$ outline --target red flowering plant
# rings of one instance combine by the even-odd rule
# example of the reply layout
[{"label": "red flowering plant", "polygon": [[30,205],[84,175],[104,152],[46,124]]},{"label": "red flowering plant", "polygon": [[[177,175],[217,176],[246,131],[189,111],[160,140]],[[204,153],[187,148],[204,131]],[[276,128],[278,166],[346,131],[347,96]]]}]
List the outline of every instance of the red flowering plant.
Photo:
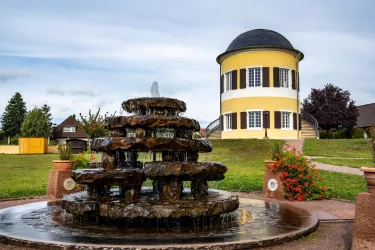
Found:
[{"label": "red flowering plant", "polygon": [[95,159],[95,157],[92,153],[89,157],[87,154],[87,152],[83,152],[79,154],[74,154],[71,158],[72,168],[74,169],[78,169],[87,168],[87,164],[91,161],[94,161]]},{"label": "red flowering plant", "polygon": [[301,201],[306,200],[311,200],[327,198],[329,197],[326,187],[319,185],[322,181],[318,171],[313,163],[306,158],[293,147],[286,145],[282,151],[279,149],[274,148],[272,158],[274,160],[273,169],[278,170],[282,173],[281,180],[285,189],[285,198],[292,201],[295,200]]}]

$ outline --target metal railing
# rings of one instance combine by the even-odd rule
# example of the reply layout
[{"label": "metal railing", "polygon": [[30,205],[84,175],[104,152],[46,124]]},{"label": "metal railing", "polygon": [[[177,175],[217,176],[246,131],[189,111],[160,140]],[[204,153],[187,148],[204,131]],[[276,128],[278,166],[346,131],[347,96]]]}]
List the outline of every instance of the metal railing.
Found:
[{"label": "metal railing", "polygon": [[319,126],[318,122],[313,116],[306,112],[302,110],[301,111],[301,119],[308,123],[314,130],[316,134],[316,136],[319,140]]},{"label": "metal railing", "polygon": [[210,123],[210,124],[206,127],[205,134],[206,139],[209,135],[217,130],[220,130],[220,116],[219,118]]}]

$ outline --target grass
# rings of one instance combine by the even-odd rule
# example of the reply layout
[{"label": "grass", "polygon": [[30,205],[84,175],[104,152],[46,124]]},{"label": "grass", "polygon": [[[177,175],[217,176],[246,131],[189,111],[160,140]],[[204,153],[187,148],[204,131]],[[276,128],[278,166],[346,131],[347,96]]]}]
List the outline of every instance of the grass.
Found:
[{"label": "grass", "polygon": [[[253,139],[247,140],[219,140],[211,141],[213,148],[213,152],[208,155],[208,160],[213,161],[221,161],[227,166],[228,171],[225,175],[225,179],[219,182],[211,182],[210,187],[220,189],[231,191],[240,191],[244,192],[253,191],[260,191],[263,189],[264,167],[264,159],[260,159],[260,155],[267,155],[276,141],[282,146],[283,141],[267,140],[259,140]],[[355,200],[356,193],[365,191],[365,181],[363,176],[358,176],[334,172],[320,171],[323,181],[322,185],[326,186],[331,189],[332,198],[337,198],[351,200]],[[199,155],[204,157],[204,154]]]},{"label": "grass", "polygon": [[271,152],[272,148],[276,141],[279,145],[283,145],[284,141],[274,140],[242,139],[235,140],[212,140],[211,143],[214,151],[206,156],[205,154],[200,154],[200,161],[218,161],[222,162],[227,166],[228,170],[225,175],[225,179],[219,182],[211,182],[210,186],[214,188],[235,191],[242,191],[244,192],[249,191],[262,190],[263,186],[264,170],[264,159],[261,159],[260,155],[266,155]]},{"label": "grass", "polygon": [[322,163],[340,166],[345,166],[354,168],[369,167],[374,167],[374,163],[371,158],[367,159],[355,159],[337,158],[314,158],[313,161]]},{"label": "grass", "polygon": [[370,158],[371,154],[370,139],[323,139],[321,140],[312,139],[308,140],[305,140],[303,147],[303,151],[305,155],[312,156],[322,156],[335,157],[358,158]]},{"label": "grass", "polygon": [[0,154],[0,198],[10,198],[45,195],[48,182],[49,171],[53,169],[52,161],[59,158],[58,154],[30,155],[12,155]]},{"label": "grass", "polygon": [[366,184],[365,180],[363,176],[346,174],[342,173],[333,172],[320,170],[320,173],[323,180],[323,185],[330,189],[332,197],[335,198],[350,200],[355,200],[357,193],[366,191]]},{"label": "grass", "polygon": [[[224,180],[217,182],[210,182],[210,187],[224,190],[248,192],[249,191],[261,191],[263,187],[264,170],[264,159],[260,159],[260,155],[268,155],[275,142],[282,145],[284,141],[276,140],[240,139],[238,140],[212,140],[213,152],[205,154],[200,154],[199,161],[219,161],[224,163],[228,169]],[[58,154],[48,154],[46,155],[0,155],[0,198],[21,197],[39,195],[44,195],[46,190],[49,172],[53,169],[52,160],[58,159]],[[351,200],[355,200],[356,194],[365,190],[365,182],[363,177],[353,175],[322,171],[321,174],[324,181],[323,184],[332,190],[332,197]],[[141,156],[147,160],[150,158],[148,154]],[[144,184],[152,184],[149,181]]]}]

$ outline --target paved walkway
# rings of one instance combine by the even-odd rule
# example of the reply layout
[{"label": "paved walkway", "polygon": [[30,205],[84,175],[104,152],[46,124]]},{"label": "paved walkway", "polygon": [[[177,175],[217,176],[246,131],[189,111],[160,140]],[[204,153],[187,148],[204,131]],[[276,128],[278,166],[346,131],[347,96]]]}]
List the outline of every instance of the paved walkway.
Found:
[{"label": "paved walkway", "polygon": [[[339,166],[327,164],[316,162],[313,161],[313,162],[316,166],[317,170],[318,169],[329,171],[339,172],[349,174],[359,175],[363,175],[363,172],[359,170],[361,169],[348,167],[343,166]],[[284,143],[296,148],[297,151],[302,153],[303,144],[304,140],[300,139],[302,140],[288,140]],[[308,158],[312,159],[311,157],[307,156]]]},{"label": "paved walkway", "polygon": [[[297,207],[300,207],[314,212],[318,217],[321,223],[317,231],[307,237],[291,241],[284,244],[266,247],[255,248],[261,250],[303,250],[330,249],[350,249],[352,242],[353,222],[355,211],[355,204],[351,202],[336,200],[322,200],[320,201],[302,201],[298,202],[280,201],[282,202],[289,203]],[[0,209],[6,207],[20,205],[28,203],[49,200],[49,198],[40,197],[40,198],[18,200],[0,201]],[[38,248],[34,248],[9,245],[0,243],[0,250],[38,250]],[[262,199],[261,192],[252,192],[250,193],[234,193],[243,198]]]},{"label": "paved walkway", "polygon": [[51,198],[41,197],[37,197],[39,198],[21,199],[8,200],[2,201],[0,199],[0,209],[2,209],[14,206],[22,205],[30,203],[45,201],[55,200]]},{"label": "paved walkway", "polygon": [[[354,220],[355,214],[355,203],[353,202],[340,200],[330,199],[325,200],[303,201],[287,201],[283,200],[278,202],[291,204],[291,205],[308,210],[316,214],[321,222],[330,222],[346,220]],[[238,192],[232,193],[237,195],[241,198],[260,199],[265,200],[272,200],[268,199],[262,197],[262,192],[252,192],[248,193]]]}]

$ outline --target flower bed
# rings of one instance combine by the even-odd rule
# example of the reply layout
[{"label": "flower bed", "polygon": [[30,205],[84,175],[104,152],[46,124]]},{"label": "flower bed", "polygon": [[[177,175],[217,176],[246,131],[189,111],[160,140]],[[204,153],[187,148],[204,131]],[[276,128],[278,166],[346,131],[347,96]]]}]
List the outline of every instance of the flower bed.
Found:
[{"label": "flower bed", "polygon": [[317,169],[315,169],[315,165],[292,147],[285,145],[282,151],[276,148],[273,153],[272,158],[275,161],[272,167],[274,171],[281,171],[282,174],[281,179],[285,189],[285,199],[302,201],[305,200],[312,200],[328,198],[329,194],[326,187],[318,185],[322,182],[322,180]]}]

